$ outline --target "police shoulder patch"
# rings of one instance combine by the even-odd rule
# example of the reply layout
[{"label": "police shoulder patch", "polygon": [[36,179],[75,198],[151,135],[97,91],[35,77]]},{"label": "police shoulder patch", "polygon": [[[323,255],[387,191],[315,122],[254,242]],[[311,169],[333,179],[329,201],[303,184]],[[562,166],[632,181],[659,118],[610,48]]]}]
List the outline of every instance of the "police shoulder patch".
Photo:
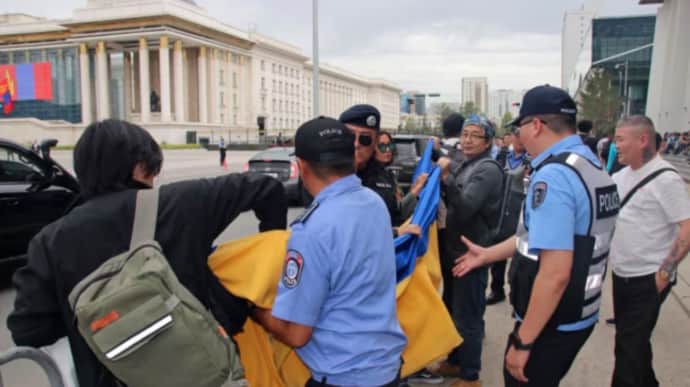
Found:
[{"label": "police shoulder patch", "polygon": [[544,182],[536,182],[533,188],[532,197],[532,209],[538,208],[545,200],[547,192],[548,185]]},{"label": "police shoulder patch", "polygon": [[298,251],[294,250],[289,250],[286,255],[284,271],[282,279],[283,285],[287,288],[291,289],[295,287],[299,284],[304,265],[304,261],[302,255]]}]

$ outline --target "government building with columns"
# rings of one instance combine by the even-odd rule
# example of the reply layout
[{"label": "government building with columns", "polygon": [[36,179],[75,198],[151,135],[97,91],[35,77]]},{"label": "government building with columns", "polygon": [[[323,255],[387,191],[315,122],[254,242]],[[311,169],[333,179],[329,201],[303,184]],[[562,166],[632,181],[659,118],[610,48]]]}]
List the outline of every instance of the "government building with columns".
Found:
[{"label": "government building with columns", "polygon": [[[229,142],[258,142],[260,133],[258,123],[264,124],[264,135],[290,137],[301,123],[314,116],[312,96],[312,64],[300,48],[273,38],[235,28],[214,18],[191,0],[86,0],[85,7],[74,10],[71,19],[53,20],[18,14],[0,15],[0,85],[6,80],[13,99],[13,110],[8,114],[0,113],[0,137],[22,142],[45,138],[57,138],[61,144],[74,144],[86,125],[96,120],[111,118],[124,119],[146,127],[158,141],[170,144],[194,143],[204,139],[216,143],[221,135]],[[369,103],[378,107],[382,114],[382,128],[393,129],[398,126],[400,88],[388,81],[368,78],[324,64],[320,65],[320,114],[336,117],[346,108],[357,103]],[[43,68],[49,63],[50,78],[26,75],[27,65],[39,65]],[[41,88],[42,99],[33,98],[27,88]]]}]

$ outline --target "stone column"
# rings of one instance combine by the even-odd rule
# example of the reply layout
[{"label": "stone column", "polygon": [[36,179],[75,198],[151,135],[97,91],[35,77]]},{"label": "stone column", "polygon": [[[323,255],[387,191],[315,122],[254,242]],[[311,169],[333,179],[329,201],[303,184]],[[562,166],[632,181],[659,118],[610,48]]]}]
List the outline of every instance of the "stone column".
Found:
[{"label": "stone column", "polygon": [[198,67],[198,75],[199,79],[198,84],[198,90],[199,94],[198,98],[199,108],[199,121],[202,123],[208,123],[208,113],[207,90],[207,67],[206,54],[207,52],[206,47],[202,46],[199,48]]},{"label": "stone column", "polygon": [[108,73],[108,66],[106,46],[104,41],[98,41],[96,48],[96,106],[97,120],[103,120],[109,118],[110,114],[109,93],[108,82],[109,84]]},{"label": "stone column", "polygon": [[80,80],[81,102],[81,109],[82,123],[86,125],[90,124],[92,122],[91,111],[90,74],[89,57],[88,46],[83,42],[80,46],[80,53],[79,57],[80,63]]},{"label": "stone column", "polygon": [[212,123],[216,123],[219,122],[219,117],[218,78],[218,54],[217,49],[211,47],[209,58],[210,63],[209,70],[210,71],[209,78],[209,93],[210,95],[209,102],[210,107],[209,112],[210,117],[209,121]]},{"label": "stone column", "polygon": [[182,45],[182,40],[176,40],[174,44],[173,62],[174,90],[175,118],[177,122],[181,122],[185,121],[184,107],[185,105],[183,84],[184,86],[183,68]]},{"label": "stone column", "polygon": [[160,79],[161,122],[169,122],[171,119],[171,106],[170,83],[170,62],[168,42],[168,37],[162,36],[160,39],[159,55]]},{"label": "stone column", "polygon": [[142,123],[146,123],[150,121],[150,85],[149,54],[149,50],[146,38],[140,38],[139,43],[139,69],[140,111],[140,119]]}]

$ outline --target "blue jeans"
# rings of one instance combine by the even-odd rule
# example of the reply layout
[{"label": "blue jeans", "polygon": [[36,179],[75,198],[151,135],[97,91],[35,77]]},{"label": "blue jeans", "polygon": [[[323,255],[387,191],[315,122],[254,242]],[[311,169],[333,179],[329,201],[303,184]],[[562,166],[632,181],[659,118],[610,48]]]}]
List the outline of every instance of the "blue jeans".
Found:
[{"label": "blue jeans", "polygon": [[460,378],[469,381],[478,380],[481,368],[482,344],[485,326],[484,317],[486,306],[486,291],[488,280],[488,267],[481,267],[460,278],[453,278],[452,285],[451,315],[454,321],[456,328],[463,339],[463,343],[450,354],[448,359],[449,363],[460,366]]}]

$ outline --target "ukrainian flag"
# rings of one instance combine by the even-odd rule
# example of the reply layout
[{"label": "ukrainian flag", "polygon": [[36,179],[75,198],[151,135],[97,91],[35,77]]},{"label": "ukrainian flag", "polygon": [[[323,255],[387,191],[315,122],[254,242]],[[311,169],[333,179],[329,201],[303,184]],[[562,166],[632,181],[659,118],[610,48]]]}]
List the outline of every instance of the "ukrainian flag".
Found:
[{"label": "ukrainian flag", "polygon": [[[431,164],[431,141],[415,173],[415,177],[422,173],[430,173],[426,186],[420,195],[420,200],[410,221],[423,229],[421,237],[405,235],[395,239],[397,275],[396,295],[399,322],[409,341],[404,351],[402,375],[407,376],[444,357],[462,341],[442,301],[440,294],[442,283],[436,224],[436,216],[440,193],[440,169]],[[259,307],[268,309],[272,307],[282,273],[289,235],[289,231],[280,230],[263,233],[224,244],[218,247],[209,260],[209,265],[227,289],[238,297],[246,298]],[[295,352],[280,342],[271,338],[264,328],[248,319],[242,332],[235,337],[247,378],[252,386],[304,386],[310,374]],[[261,257],[261,264],[257,266],[257,257]]]}]

